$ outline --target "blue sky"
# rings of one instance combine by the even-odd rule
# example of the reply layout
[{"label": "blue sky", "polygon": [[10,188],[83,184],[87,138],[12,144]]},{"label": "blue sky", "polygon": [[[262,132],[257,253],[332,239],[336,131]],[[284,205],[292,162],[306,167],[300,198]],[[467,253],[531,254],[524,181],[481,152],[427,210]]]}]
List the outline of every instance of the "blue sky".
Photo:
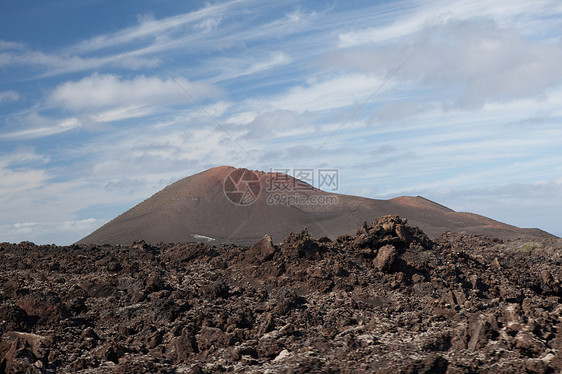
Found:
[{"label": "blue sky", "polygon": [[0,241],[70,244],[174,181],[214,166],[230,165],[255,169],[338,168],[340,172],[339,192],[383,199],[403,195],[421,195],[460,211],[470,211],[522,227],[538,227],[562,236],[562,4],[557,1],[385,1],[282,2],[258,1],[191,2],[169,1],[23,1],[0,1]]}]

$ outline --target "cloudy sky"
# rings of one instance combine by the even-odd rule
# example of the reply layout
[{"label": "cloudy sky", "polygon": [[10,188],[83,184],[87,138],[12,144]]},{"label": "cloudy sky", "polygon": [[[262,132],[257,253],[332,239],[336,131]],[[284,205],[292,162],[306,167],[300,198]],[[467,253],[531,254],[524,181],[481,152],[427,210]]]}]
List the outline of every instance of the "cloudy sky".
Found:
[{"label": "cloudy sky", "polygon": [[338,168],[340,173],[339,192],[381,198],[419,194],[460,211],[470,211],[523,227],[538,227],[562,236],[562,3],[556,0],[515,1],[511,0],[381,1],[194,1],[25,0],[0,2],[0,241],[70,244],[174,181],[215,166],[230,165],[255,169]]}]

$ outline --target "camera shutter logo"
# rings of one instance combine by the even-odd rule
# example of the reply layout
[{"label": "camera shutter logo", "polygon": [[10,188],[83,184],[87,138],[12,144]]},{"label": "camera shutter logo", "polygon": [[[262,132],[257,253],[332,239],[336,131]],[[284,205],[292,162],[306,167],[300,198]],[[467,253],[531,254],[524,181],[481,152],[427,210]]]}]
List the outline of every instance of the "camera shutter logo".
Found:
[{"label": "camera shutter logo", "polygon": [[251,170],[241,169],[235,169],[227,175],[223,184],[224,192],[227,198],[234,204],[244,206],[253,204],[259,196],[261,191],[261,182],[259,176]]}]

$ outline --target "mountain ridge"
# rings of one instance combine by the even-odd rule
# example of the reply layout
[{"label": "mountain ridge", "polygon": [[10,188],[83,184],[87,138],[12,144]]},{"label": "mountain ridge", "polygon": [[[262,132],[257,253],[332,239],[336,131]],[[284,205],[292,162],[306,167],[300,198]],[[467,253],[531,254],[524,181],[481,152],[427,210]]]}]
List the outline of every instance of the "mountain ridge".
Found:
[{"label": "mountain ridge", "polygon": [[[514,239],[520,237],[545,238],[554,236],[539,229],[523,229],[472,213],[458,212],[423,197],[402,196],[387,200],[381,200],[324,191],[289,175],[220,165],[172,183],[137,205],[113,219],[76,243],[83,244],[129,244],[138,240],[144,240],[148,243],[200,241],[202,237],[214,244],[250,244],[267,234],[271,235],[274,241],[280,241],[292,232],[298,232],[306,226],[313,237],[327,237],[334,239],[341,235],[351,234],[364,221],[371,222],[379,217],[391,214],[398,214],[433,237],[447,231],[489,235],[505,239]],[[278,192],[271,189],[278,186]],[[247,190],[239,190],[245,186]]]}]

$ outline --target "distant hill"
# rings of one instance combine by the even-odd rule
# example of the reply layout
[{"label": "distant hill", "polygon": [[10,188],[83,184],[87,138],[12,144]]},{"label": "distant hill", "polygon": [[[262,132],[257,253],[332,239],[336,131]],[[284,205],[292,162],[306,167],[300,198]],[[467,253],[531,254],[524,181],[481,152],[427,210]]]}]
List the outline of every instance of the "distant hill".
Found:
[{"label": "distant hill", "polygon": [[[422,197],[399,197],[388,200],[379,200],[322,191],[288,175],[221,166],[213,168],[175,182],[141,203],[117,217],[78,242],[80,244],[128,244],[141,239],[149,243],[199,241],[206,241],[213,244],[231,243],[241,245],[252,244],[268,233],[275,242],[282,241],[290,232],[300,232],[305,226],[313,237],[328,237],[332,239],[345,234],[353,234],[363,221],[371,222],[382,215],[396,214],[407,219],[410,225],[419,227],[432,238],[447,231],[489,235],[503,239],[527,238],[548,238],[553,236],[539,229],[524,229],[502,223],[476,214],[457,212]],[[291,201],[282,201],[283,197],[288,197]]]}]

